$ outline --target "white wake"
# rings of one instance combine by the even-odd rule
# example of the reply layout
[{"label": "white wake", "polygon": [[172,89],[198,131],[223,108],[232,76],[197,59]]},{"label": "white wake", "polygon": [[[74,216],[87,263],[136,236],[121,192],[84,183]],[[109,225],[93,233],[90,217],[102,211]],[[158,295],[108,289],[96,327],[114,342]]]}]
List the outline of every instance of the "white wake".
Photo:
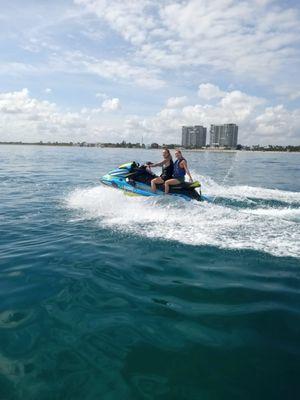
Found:
[{"label": "white wake", "polygon": [[86,189],[78,189],[68,195],[66,201],[67,207],[76,211],[77,218],[96,219],[101,226],[154,239],[173,240],[186,244],[199,246],[210,245],[228,249],[251,249],[264,251],[277,256],[289,256],[300,257],[300,193],[242,186],[229,187],[218,185],[212,181],[204,185],[212,196],[220,196],[243,201],[247,197],[262,199],[282,201],[286,203],[283,208],[269,206],[254,208],[248,207],[245,201],[245,207],[239,208],[229,207],[215,203],[187,201],[170,197],[129,197],[125,195],[121,191],[100,186]]}]

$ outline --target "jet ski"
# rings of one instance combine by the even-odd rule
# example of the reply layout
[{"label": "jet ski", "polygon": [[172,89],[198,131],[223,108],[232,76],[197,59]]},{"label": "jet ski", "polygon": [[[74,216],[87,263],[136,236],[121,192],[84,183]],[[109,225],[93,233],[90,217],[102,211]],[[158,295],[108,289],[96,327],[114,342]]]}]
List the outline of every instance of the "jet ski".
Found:
[{"label": "jet ski", "polygon": [[[164,185],[157,185],[157,190],[154,194],[151,189],[151,180],[157,176],[151,170],[148,165],[140,165],[133,161],[119,166],[118,168],[111,171],[102,177],[100,179],[101,183],[108,186],[122,190],[126,193],[131,195],[150,196],[158,196],[164,194]],[[192,183],[185,182],[178,185],[170,186],[170,195],[178,196],[187,200],[192,200],[201,201],[201,184],[197,181]]]}]

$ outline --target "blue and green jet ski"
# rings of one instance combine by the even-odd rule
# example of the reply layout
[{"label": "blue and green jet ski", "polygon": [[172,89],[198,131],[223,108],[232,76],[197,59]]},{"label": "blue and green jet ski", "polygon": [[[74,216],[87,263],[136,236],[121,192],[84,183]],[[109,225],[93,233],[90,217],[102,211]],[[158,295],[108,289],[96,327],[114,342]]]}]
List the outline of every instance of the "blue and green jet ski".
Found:
[{"label": "blue and green jet ski", "polygon": [[[164,194],[164,185],[157,185],[157,189],[156,193],[151,191],[151,180],[157,176],[151,171],[147,165],[140,165],[135,162],[130,162],[119,166],[117,169],[111,171],[100,179],[101,182],[106,185],[114,188],[123,190],[126,194],[145,196],[156,196]],[[175,186],[170,186],[170,195],[178,196],[187,200],[194,200],[201,201],[201,196],[200,183],[197,181],[192,183],[185,182]]]}]

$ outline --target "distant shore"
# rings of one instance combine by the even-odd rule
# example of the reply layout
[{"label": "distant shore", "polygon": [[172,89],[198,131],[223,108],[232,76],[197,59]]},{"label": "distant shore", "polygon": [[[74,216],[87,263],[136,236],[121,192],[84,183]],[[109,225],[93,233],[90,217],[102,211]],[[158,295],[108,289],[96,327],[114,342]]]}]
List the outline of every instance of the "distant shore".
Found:
[{"label": "distant shore", "polygon": [[[138,143],[127,146],[123,146],[110,144],[108,146],[104,143],[94,143],[80,142],[76,143],[70,142],[55,142],[51,143],[39,142],[0,142],[0,145],[8,145],[31,146],[61,147],[72,147],[107,148],[112,149],[116,148],[121,149],[157,150],[161,150],[163,146],[157,147],[159,148],[148,146],[142,145],[142,146]],[[298,150],[299,146],[288,146],[286,150],[282,149],[278,149],[258,148],[231,149],[209,148],[188,149],[182,148],[183,152],[194,152],[223,153],[240,153],[244,152],[251,153],[299,153],[300,149]],[[178,147],[181,148],[180,146],[170,145],[170,150],[173,150]]]},{"label": "distant shore", "polygon": [[300,151],[296,151],[278,150],[245,150],[225,149],[184,149],[184,152],[200,152],[219,153],[299,153]]}]

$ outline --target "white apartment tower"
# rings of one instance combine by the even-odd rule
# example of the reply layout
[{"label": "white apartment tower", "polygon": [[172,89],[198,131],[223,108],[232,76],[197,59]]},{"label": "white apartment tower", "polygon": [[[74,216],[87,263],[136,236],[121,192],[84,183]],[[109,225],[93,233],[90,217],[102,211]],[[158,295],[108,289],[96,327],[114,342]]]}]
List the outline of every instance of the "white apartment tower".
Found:
[{"label": "white apartment tower", "polygon": [[211,125],[210,130],[210,147],[219,147],[232,148],[236,148],[238,139],[238,126],[235,124],[230,123],[232,124],[215,125]]},{"label": "white apartment tower", "polygon": [[182,146],[187,148],[191,147],[194,148],[198,148],[205,147],[206,143],[206,136],[207,130],[205,127],[197,125],[198,126],[183,126],[182,129]]}]

